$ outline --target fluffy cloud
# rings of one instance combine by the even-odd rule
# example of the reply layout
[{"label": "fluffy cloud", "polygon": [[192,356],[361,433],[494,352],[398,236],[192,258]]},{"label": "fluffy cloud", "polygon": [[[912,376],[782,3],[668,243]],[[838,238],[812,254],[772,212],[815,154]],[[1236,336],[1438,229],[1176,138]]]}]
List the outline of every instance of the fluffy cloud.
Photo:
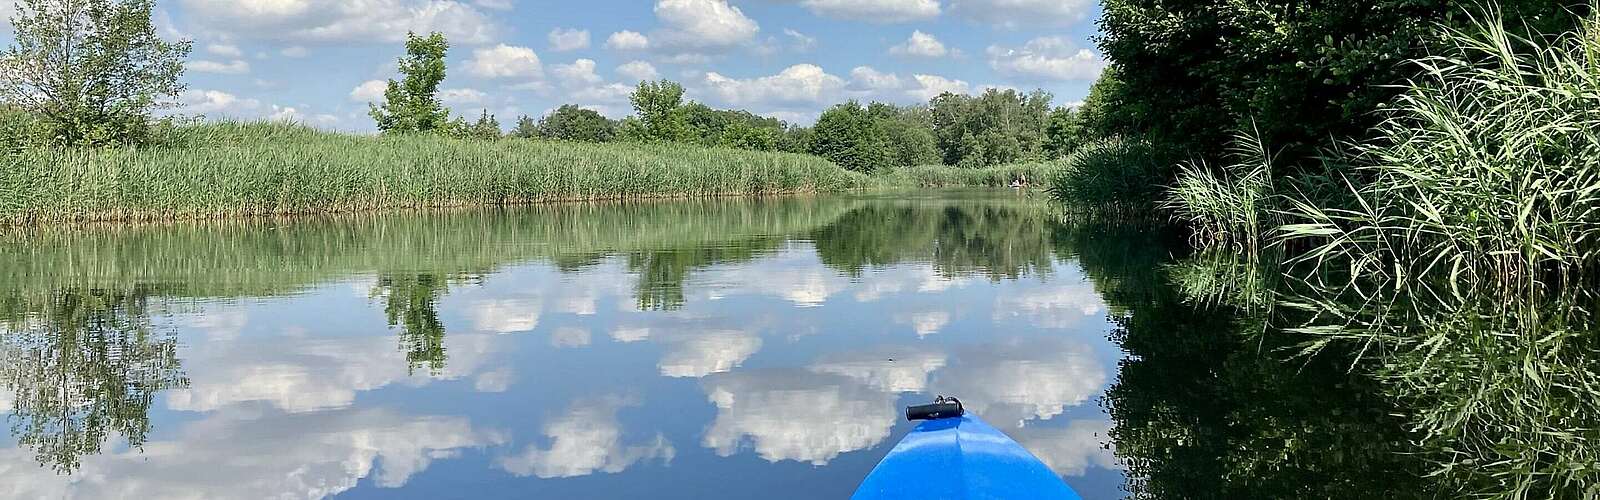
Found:
[{"label": "fluffy cloud", "polygon": [[952,0],[951,10],[957,17],[1002,27],[1011,28],[1027,25],[1050,25],[1059,26],[1081,21],[1087,17],[1094,4],[1091,0]]},{"label": "fluffy cloud", "polygon": [[533,300],[504,299],[477,301],[467,308],[476,331],[502,334],[533,331],[539,323],[541,314],[541,303]]},{"label": "fluffy cloud", "polygon": [[1089,49],[1079,47],[1065,37],[1036,37],[1019,48],[989,47],[987,51],[991,66],[1001,73],[1033,79],[1064,81],[1091,81],[1096,79],[1109,63]]},{"label": "fluffy cloud", "polygon": [[203,73],[230,74],[244,74],[250,72],[250,66],[247,61],[239,60],[235,60],[227,62],[220,62],[205,60],[197,60],[186,64],[186,69],[196,72]]},{"label": "fluffy cloud", "polygon": [[997,426],[1020,427],[1028,420],[1047,420],[1063,413],[1066,408],[1083,404],[1104,389],[1108,379],[1106,369],[1086,344],[1052,338],[1041,340],[1010,340],[969,347],[955,353],[949,366],[934,373],[928,387],[935,393],[958,394],[967,406]]},{"label": "fluffy cloud", "polygon": [[649,81],[658,79],[660,75],[657,69],[650,63],[643,61],[632,61],[616,67],[617,74],[632,81]]},{"label": "fluffy cloud", "polygon": [[241,114],[252,114],[261,107],[261,103],[254,99],[243,99],[229,93],[213,90],[190,89],[185,91],[179,98],[180,111],[187,113],[202,114],[219,114],[237,116]]},{"label": "fluffy cloud", "polygon": [[732,456],[748,443],[760,457],[771,462],[791,460],[823,466],[841,454],[874,446],[888,437],[898,417],[892,395],[867,388],[847,377],[802,371],[770,370],[721,374],[707,380],[704,384],[708,399],[717,407],[717,416],[704,435],[702,444],[722,456]]},{"label": "fluffy cloud", "polygon": [[547,37],[553,51],[561,52],[585,49],[590,46],[590,33],[586,30],[556,28],[549,33]]},{"label": "fluffy cloud", "polygon": [[[295,339],[220,341],[207,342],[182,353],[191,382],[189,387],[170,391],[167,398],[169,408],[182,411],[212,411],[243,402],[264,402],[288,412],[302,412],[349,406],[359,393],[399,383],[417,385],[429,383],[430,377],[411,374],[404,353],[396,350],[391,337],[359,337],[323,340]],[[490,335],[450,335],[446,341],[450,359],[448,368],[434,377],[441,379],[461,378],[476,371],[496,345]]]},{"label": "fluffy cloud", "polygon": [[917,86],[906,91],[907,95],[919,101],[926,101],[946,92],[961,94],[970,93],[971,85],[961,80],[950,79],[936,75],[918,74],[913,76]]},{"label": "fluffy cloud", "polygon": [[1015,439],[1060,476],[1082,476],[1092,467],[1108,469],[1120,468],[1114,455],[1114,450],[1107,446],[1112,423],[1106,420],[1073,420],[1065,428],[1048,427],[1032,427],[1015,430],[1011,432]]},{"label": "fluffy cloud", "polygon": [[651,47],[650,39],[641,33],[630,31],[621,31],[611,34],[608,38],[605,44],[606,48],[624,51],[631,51],[644,50]]},{"label": "fluffy cloud", "polygon": [[1037,326],[1047,328],[1068,328],[1081,324],[1085,318],[1095,318],[1104,314],[1106,307],[1100,295],[1086,282],[1078,285],[1062,286],[1044,290],[1037,290],[998,297],[995,306],[995,320],[1001,320],[1008,316],[1024,318]]},{"label": "fluffy cloud", "polygon": [[890,48],[890,54],[932,58],[943,57],[952,53],[944,44],[935,37],[917,30],[913,33],[906,42]]},{"label": "fluffy cloud", "polygon": [[703,377],[711,374],[727,372],[737,367],[761,348],[763,342],[760,337],[752,333],[736,330],[709,330],[705,331],[678,331],[659,336],[658,340],[668,345],[658,365],[661,374],[670,377]]},{"label": "fluffy cloud", "polygon": [[553,75],[564,84],[570,87],[591,87],[604,82],[603,78],[596,73],[596,62],[589,59],[579,59],[570,64],[556,65],[552,68]]},{"label": "fluffy cloud", "polygon": [[704,82],[708,89],[726,103],[742,106],[773,106],[822,104],[837,97],[837,93],[845,87],[846,83],[843,79],[825,72],[821,67],[810,64],[800,64],[788,68],[776,75],[744,80],[729,78],[715,72],[707,73]]},{"label": "fluffy cloud", "polygon": [[437,31],[445,33],[452,41],[459,43],[485,43],[496,37],[499,30],[489,17],[472,5],[452,0],[180,0],[192,18],[206,19],[205,30],[231,36],[288,41],[323,42],[395,42],[403,40],[407,31],[422,33]]},{"label": "fluffy cloud", "polygon": [[536,79],[541,77],[543,73],[542,63],[538,55],[531,48],[500,44],[494,47],[475,49],[472,57],[466,64],[466,71],[476,77],[490,79]]},{"label": "fluffy cloud", "polygon": [[618,473],[641,461],[658,459],[668,463],[676,456],[674,447],[659,432],[651,442],[635,445],[623,445],[623,430],[616,415],[620,409],[638,405],[637,401],[620,398],[605,398],[577,402],[568,409],[567,413],[545,424],[542,432],[549,439],[550,447],[529,446],[520,454],[501,458],[496,461],[497,466],[517,476],[535,476],[543,479],[587,476],[596,472]]},{"label": "fluffy cloud", "polygon": [[410,417],[383,410],[346,409],[302,414],[252,410],[220,412],[171,432],[175,439],[148,442],[141,448],[83,457],[83,470],[96,472],[63,477],[39,466],[23,447],[0,451],[0,494],[4,498],[164,498],[187,499],[324,498],[349,490],[368,477],[378,488],[400,488],[413,476],[427,469],[435,459],[456,456],[463,450],[503,444],[506,439],[499,433],[477,429],[461,417]]},{"label": "fluffy cloud", "polygon": [[387,82],[383,80],[369,80],[355,87],[349,94],[349,100],[357,102],[377,102],[382,100],[387,89]]},{"label": "fluffy cloud", "polygon": [[752,40],[759,31],[759,25],[752,19],[744,15],[739,8],[729,5],[726,0],[657,0],[653,11],[664,27],[657,37],[670,47],[682,49],[722,49],[736,46]]},{"label": "fluffy cloud", "polygon": [[303,58],[309,56],[309,51],[307,48],[300,46],[290,46],[279,51],[280,55],[290,58]]},{"label": "fluffy cloud", "polygon": [[796,1],[790,0],[790,3],[797,3],[817,15],[848,20],[861,20],[877,23],[894,23],[935,18],[942,12],[939,0],[802,0]]},{"label": "fluffy cloud", "polygon": [[929,374],[946,365],[946,354],[920,347],[890,346],[824,356],[808,368],[813,372],[842,375],[854,379],[881,391],[894,393],[911,392],[923,392],[926,388]]},{"label": "fluffy cloud", "polygon": [[853,88],[868,91],[876,91],[897,90],[902,88],[903,84],[900,78],[892,73],[885,73],[867,66],[855,67],[851,72],[851,84]]}]

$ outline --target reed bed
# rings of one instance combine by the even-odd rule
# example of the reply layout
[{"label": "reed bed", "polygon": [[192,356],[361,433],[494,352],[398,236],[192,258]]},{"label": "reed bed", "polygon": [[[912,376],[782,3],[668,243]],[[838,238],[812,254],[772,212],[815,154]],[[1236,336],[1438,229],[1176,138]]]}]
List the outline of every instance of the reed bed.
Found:
[{"label": "reed bed", "polygon": [[940,165],[929,165],[895,168],[873,175],[874,180],[881,186],[927,188],[966,187],[1007,187],[1018,181],[1024,181],[1032,185],[1046,181],[1052,171],[1060,167],[1058,162],[1027,162],[980,168],[971,168]]},{"label": "reed bed", "polygon": [[1174,219],[1185,224],[1193,231],[1191,241],[1198,248],[1231,247],[1254,260],[1258,256],[1265,231],[1273,227],[1272,203],[1276,198],[1273,179],[1274,156],[1256,133],[1236,133],[1228,155],[1231,162],[1219,168],[1213,168],[1203,162],[1189,163],[1181,167],[1176,181],[1168,190],[1168,196],[1161,206],[1170,212]]},{"label": "reed bed", "polygon": [[1317,290],[1286,304],[1317,315],[1302,331],[1331,342],[1353,342],[1380,361],[1391,394],[1408,410],[1419,442],[1429,450],[1450,497],[1509,498],[1594,498],[1600,495],[1600,365],[1600,344],[1594,327],[1600,264],[1600,27],[1592,20],[1581,30],[1551,38],[1528,39],[1509,33],[1493,13],[1469,31],[1448,31],[1452,52],[1419,61],[1425,76],[1394,104],[1375,141],[1352,146],[1359,172],[1345,179],[1351,203],[1333,204],[1302,197],[1290,197],[1281,238],[1311,248],[1292,262],[1318,271],[1303,276]]},{"label": "reed bed", "polygon": [[262,123],[227,123],[181,127],[172,131],[161,146],[142,148],[75,149],[26,147],[10,152],[0,173],[0,225],[33,225],[58,222],[201,219],[246,216],[347,212],[382,209],[505,205],[560,201],[803,193],[839,191],[864,187],[867,178],[813,156],[672,145],[462,140],[431,136],[368,137],[320,132],[302,126]]},{"label": "reed bed", "polygon": [[1139,218],[1150,214],[1157,204],[1165,178],[1163,173],[1167,164],[1163,156],[1146,142],[1118,139],[1108,139],[1087,145],[1073,152],[1060,162],[1060,168],[1052,170],[1047,181],[1047,187],[1052,196],[1074,212],[1096,215]]}]

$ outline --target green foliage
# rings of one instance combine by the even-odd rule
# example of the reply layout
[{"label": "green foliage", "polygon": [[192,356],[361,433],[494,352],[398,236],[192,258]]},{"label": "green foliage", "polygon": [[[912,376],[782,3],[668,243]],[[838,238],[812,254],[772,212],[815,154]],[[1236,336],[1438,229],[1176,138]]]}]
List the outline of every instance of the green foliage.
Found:
[{"label": "green foliage", "polygon": [[0,99],[4,105],[36,116],[42,131],[54,142],[69,145],[139,144],[148,140],[151,111],[166,106],[186,88],[180,79],[191,42],[165,42],[157,34],[151,18],[155,0],[19,0],[12,23],[14,44],[0,54]]},{"label": "green foliage", "polygon": [[518,117],[514,127],[507,135],[514,138],[529,139],[543,137],[540,129],[539,122],[525,115]]},{"label": "green foliage", "polygon": [[403,76],[403,81],[389,80],[384,96],[385,100],[382,105],[370,105],[369,115],[376,121],[378,129],[385,134],[429,132],[450,126],[449,111],[444,108],[437,95],[439,87],[446,76],[446,56],[450,45],[443,34],[435,32],[425,38],[409,32],[406,44],[407,55],[398,60],[398,70]]},{"label": "green foliage", "polygon": [[[1456,26],[1468,20],[1467,11],[1481,3],[1476,0],[1343,0],[1320,2],[1273,0],[1250,2],[1174,2],[1166,0],[1105,0],[1098,44],[1114,65],[1121,84],[1114,87],[1109,129],[1133,129],[1159,145],[1211,160],[1221,157],[1230,131],[1258,125],[1264,141],[1283,147],[1295,157],[1307,156],[1336,138],[1360,137],[1381,119],[1372,113],[1402,90],[1404,84],[1419,75],[1418,68],[1404,62],[1442,49],[1435,23]],[[1543,34],[1569,31],[1589,7],[1582,3],[1545,0],[1505,0],[1501,3],[1518,25]],[[1568,15],[1569,5],[1581,15]]]},{"label": "green foliage", "polygon": [[931,127],[945,164],[972,167],[980,167],[1043,159],[1046,128],[1051,110],[1051,95],[1041,90],[1023,94],[1013,90],[990,89],[978,97],[948,93],[935,97],[929,104]]},{"label": "green foliage", "polygon": [[[538,121],[533,136],[556,140],[588,142],[608,142],[616,135],[616,123],[595,111],[572,105],[563,105]],[[522,126],[519,121],[519,131]]]},{"label": "green foliage", "polygon": [[175,147],[136,149],[26,149],[8,158],[16,167],[0,169],[0,224],[34,224],[57,221],[116,220],[159,220],[254,215],[333,212],[386,208],[492,205],[568,200],[836,191],[860,187],[866,179],[812,156],[651,144],[592,144],[536,141],[465,141],[429,135],[365,137],[327,133],[293,125],[224,123],[187,127],[173,133]]},{"label": "green foliage", "polygon": [[641,82],[634,93],[630,95],[630,101],[636,113],[636,119],[626,122],[623,128],[625,137],[631,140],[645,142],[687,142],[691,137],[691,130],[688,123],[683,101],[684,89],[682,85],[668,80],[663,80],[656,82]]},{"label": "green foliage", "polygon": [[1071,108],[1063,107],[1057,109],[1050,114],[1045,131],[1044,156],[1049,159],[1061,159],[1087,144],[1089,138],[1080,112],[1075,112]]},{"label": "green foliage", "polygon": [[483,110],[479,119],[467,129],[465,137],[484,140],[496,140],[502,137],[503,132],[497,119],[492,115]]},{"label": "green foliage", "polygon": [[810,152],[849,170],[860,172],[870,172],[881,166],[889,165],[894,154],[883,129],[859,103],[851,101],[833,107],[822,113],[814,127],[810,145]]},{"label": "green foliage", "polygon": [[1390,395],[1404,407],[1448,498],[1592,498],[1600,483],[1600,428],[1600,345],[1596,345],[1595,286],[1600,277],[1600,135],[1600,26],[1593,21],[1557,37],[1527,37],[1509,29],[1496,12],[1469,27],[1446,30],[1448,50],[1416,61],[1425,75],[1392,103],[1370,142],[1353,145],[1345,158],[1355,171],[1335,179],[1349,190],[1340,204],[1299,194],[1290,197],[1281,232],[1285,245],[1307,249],[1291,263],[1317,267],[1303,278],[1307,291],[1292,304],[1313,317],[1296,330],[1317,339],[1306,348],[1313,351],[1333,345],[1357,345],[1376,363]]},{"label": "green foliage", "polygon": [[1218,245],[1230,245],[1253,259],[1258,256],[1265,230],[1275,226],[1272,203],[1276,196],[1273,174],[1274,156],[1256,134],[1240,132],[1234,139],[1230,159],[1218,172],[1202,162],[1189,163],[1181,169],[1176,182],[1169,190],[1167,199],[1162,206],[1171,212],[1174,218],[1185,223],[1194,231],[1192,242],[1202,248]]},{"label": "green foliage", "polygon": [[941,188],[952,187],[1008,187],[1016,183],[1030,184],[1050,178],[1062,165],[1058,162],[1034,162],[979,168],[956,167],[941,165],[922,165],[910,167],[901,167],[875,172],[873,176],[874,180],[887,187]]},{"label": "green foliage", "polygon": [[1088,144],[1075,150],[1059,163],[1060,167],[1051,171],[1046,183],[1051,196],[1076,212],[1123,216],[1141,216],[1149,214],[1158,202],[1168,159],[1146,142],[1120,139],[1107,139]]}]

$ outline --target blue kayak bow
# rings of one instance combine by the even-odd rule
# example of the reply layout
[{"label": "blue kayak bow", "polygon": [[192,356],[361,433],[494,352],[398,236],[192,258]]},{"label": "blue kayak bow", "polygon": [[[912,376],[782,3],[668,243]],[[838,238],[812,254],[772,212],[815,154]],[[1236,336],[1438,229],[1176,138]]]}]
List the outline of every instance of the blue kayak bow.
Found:
[{"label": "blue kayak bow", "polygon": [[1051,500],[1080,500],[1079,496],[1042,462],[1012,439],[975,416],[967,415],[958,400],[941,396],[933,404],[910,407],[907,411],[908,420],[923,421],[894,448],[872,471],[852,496],[852,500],[1009,500],[1028,499]]}]

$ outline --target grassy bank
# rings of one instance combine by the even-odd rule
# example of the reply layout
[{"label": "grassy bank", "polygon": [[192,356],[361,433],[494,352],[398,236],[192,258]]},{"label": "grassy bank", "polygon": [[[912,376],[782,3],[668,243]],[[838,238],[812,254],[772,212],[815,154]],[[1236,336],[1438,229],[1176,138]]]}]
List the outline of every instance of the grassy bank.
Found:
[{"label": "grassy bank", "polygon": [[876,186],[924,188],[970,187],[1008,187],[1015,181],[1026,179],[1031,185],[1036,185],[1048,178],[1050,172],[1060,167],[1056,162],[1030,162],[979,168],[970,168],[939,165],[927,165],[889,169],[872,175]]},{"label": "grassy bank", "polygon": [[380,209],[502,205],[560,201],[664,197],[696,197],[825,192],[865,187],[867,178],[813,156],[697,147],[674,144],[592,144],[519,140],[479,141],[427,136],[371,137],[320,132],[303,126],[261,123],[221,123],[180,127],[159,147],[97,149],[23,148],[12,151],[0,173],[0,225],[28,225],[56,222],[198,219],[243,216],[348,212]]}]

